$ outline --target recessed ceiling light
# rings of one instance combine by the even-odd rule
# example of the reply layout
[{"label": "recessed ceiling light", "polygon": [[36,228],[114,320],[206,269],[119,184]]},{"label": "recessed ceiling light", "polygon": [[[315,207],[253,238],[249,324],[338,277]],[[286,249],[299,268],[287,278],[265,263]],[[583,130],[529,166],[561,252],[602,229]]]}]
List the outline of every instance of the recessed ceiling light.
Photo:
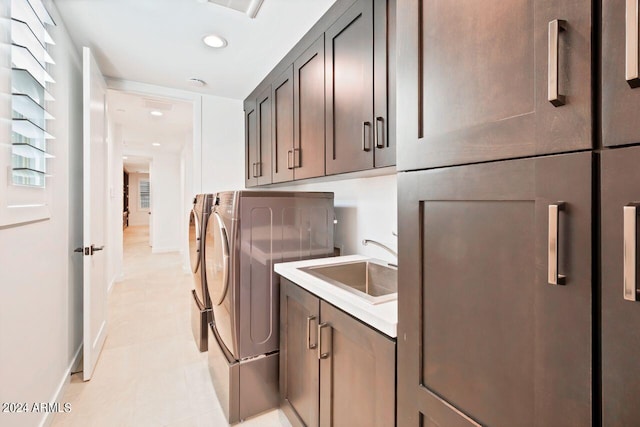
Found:
[{"label": "recessed ceiling light", "polygon": [[121,157],[125,160],[126,160],[129,158],[126,156]]},{"label": "recessed ceiling light", "polygon": [[154,110],[149,113],[152,115],[158,117],[163,116],[163,113],[160,111]]},{"label": "recessed ceiling light", "polygon": [[207,83],[203,80],[196,78],[190,78],[186,80],[188,81],[189,85],[196,87],[204,87],[206,84]]},{"label": "recessed ceiling light", "polygon": [[161,145],[160,143],[159,143],[156,142],[152,143],[152,145],[157,147]]},{"label": "recessed ceiling light", "polygon": [[226,46],[227,46],[227,41],[223,38],[220,36],[213,34],[211,34],[204,37],[203,38],[203,42],[207,45],[214,48],[222,48]]}]

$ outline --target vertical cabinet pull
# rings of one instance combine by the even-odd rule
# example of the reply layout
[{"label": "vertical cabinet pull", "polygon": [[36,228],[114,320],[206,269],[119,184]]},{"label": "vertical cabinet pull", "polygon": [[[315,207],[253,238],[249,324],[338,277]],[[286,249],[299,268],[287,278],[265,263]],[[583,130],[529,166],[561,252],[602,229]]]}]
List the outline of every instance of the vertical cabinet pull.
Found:
[{"label": "vertical cabinet pull", "polygon": [[293,150],[289,150],[287,153],[287,168],[291,170],[292,169],[294,168],[293,163],[293,154],[294,154]]},{"label": "vertical cabinet pull", "polygon": [[256,163],[252,163],[252,178],[256,178],[257,177],[256,172]]},{"label": "vertical cabinet pull", "polygon": [[632,83],[636,87],[640,78],[639,67],[639,36],[638,5],[638,0],[626,0],[625,27],[625,75],[627,82]]},{"label": "vertical cabinet pull", "polygon": [[548,206],[548,221],[549,225],[548,232],[548,283],[554,285],[563,285],[565,282],[565,276],[559,274],[558,269],[559,247],[559,212],[565,208],[565,202],[559,202]]},{"label": "vertical cabinet pull", "polygon": [[371,127],[371,122],[367,121],[363,121],[362,132],[362,151],[368,152],[371,148],[370,147],[368,134],[367,129]]},{"label": "vertical cabinet pull", "polygon": [[623,228],[623,246],[623,271],[624,275],[623,280],[623,295],[625,300],[634,301],[638,301],[637,280],[637,220],[638,212],[637,208],[640,204],[631,203],[623,208],[624,221]]},{"label": "vertical cabinet pull", "polygon": [[329,327],[330,329],[330,325],[328,323],[324,322],[325,323],[321,323],[318,325],[317,334],[318,334],[317,339],[317,355],[318,359],[325,359],[329,357],[330,353],[328,352],[322,352],[322,330]]},{"label": "vertical cabinet pull", "polygon": [[548,101],[556,107],[561,106],[565,104],[565,96],[560,94],[559,93],[559,78],[558,74],[559,60],[559,32],[566,30],[566,21],[557,19],[556,20],[550,21],[548,27]]},{"label": "vertical cabinet pull", "polygon": [[313,344],[311,344],[311,322],[316,319],[316,315],[312,315],[307,317],[307,335],[306,339],[307,345],[307,349],[310,350],[314,349],[317,347],[317,343]]},{"label": "vertical cabinet pull", "polygon": [[[385,140],[384,135],[385,137],[384,126],[384,117],[376,117],[374,129],[374,134],[375,146],[380,149],[385,147]],[[378,127],[382,126],[381,131]]]}]

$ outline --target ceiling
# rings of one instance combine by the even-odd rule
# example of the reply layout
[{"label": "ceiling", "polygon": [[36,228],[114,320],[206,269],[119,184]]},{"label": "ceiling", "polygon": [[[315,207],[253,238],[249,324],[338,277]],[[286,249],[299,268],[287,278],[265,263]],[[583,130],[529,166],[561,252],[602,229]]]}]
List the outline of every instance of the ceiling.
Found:
[{"label": "ceiling", "polygon": [[[336,0],[264,0],[255,19],[251,19],[245,14],[213,3],[196,0],[54,0],[72,38],[78,47],[90,46],[105,76],[173,88],[182,89],[236,99],[244,99]],[[222,49],[213,49],[202,43],[202,36],[215,32],[228,40],[228,46]],[[195,88],[186,81],[190,78],[198,78],[208,83],[202,88]]]},{"label": "ceiling", "polygon": [[149,173],[149,168],[151,159],[141,156],[134,156],[128,155],[123,161],[123,167],[126,172],[131,173]]}]

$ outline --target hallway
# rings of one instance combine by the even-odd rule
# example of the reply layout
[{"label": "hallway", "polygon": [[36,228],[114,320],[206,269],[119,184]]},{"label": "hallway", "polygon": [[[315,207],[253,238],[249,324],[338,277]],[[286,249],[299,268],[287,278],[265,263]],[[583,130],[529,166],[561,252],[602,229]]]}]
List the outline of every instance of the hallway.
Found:
[{"label": "hallway", "polygon": [[[225,418],[216,398],[210,379],[207,364],[207,353],[199,353],[194,343],[190,327],[190,291],[193,277],[182,269],[180,253],[152,254],[149,245],[148,227],[127,227],[124,232],[124,280],[114,285],[109,297],[109,333],[92,380],[83,383],[81,373],[73,375],[61,403],[71,402],[72,411],[67,414],[57,414],[52,426],[226,426]],[[288,424],[278,410],[244,422],[242,426],[279,427]]]}]

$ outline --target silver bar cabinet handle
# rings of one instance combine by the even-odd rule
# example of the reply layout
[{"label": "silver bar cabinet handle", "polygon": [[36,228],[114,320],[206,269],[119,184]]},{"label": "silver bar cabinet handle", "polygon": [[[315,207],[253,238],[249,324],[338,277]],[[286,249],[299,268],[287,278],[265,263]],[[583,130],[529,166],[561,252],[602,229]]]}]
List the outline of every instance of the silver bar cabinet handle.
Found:
[{"label": "silver bar cabinet handle", "polygon": [[[376,148],[385,148],[384,135],[384,118],[382,117],[376,117],[374,129],[374,137]],[[379,125],[383,125],[382,131],[379,130]]]},{"label": "silver bar cabinet handle", "polygon": [[554,285],[563,285],[565,282],[565,276],[558,273],[559,243],[559,212],[564,209],[565,202],[557,202],[559,203],[549,205],[548,210],[549,223],[548,234],[548,283]]},{"label": "silver bar cabinet handle", "polygon": [[317,330],[318,334],[317,341],[317,353],[318,359],[325,359],[329,357],[329,353],[327,352],[323,353],[322,350],[322,330],[325,328],[330,326],[328,323],[324,322],[325,323],[320,323]]},{"label": "silver bar cabinet handle", "polygon": [[307,317],[307,335],[306,339],[307,343],[307,349],[310,350],[314,349],[317,347],[317,343],[315,344],[311,344],[311,322],[316,318],[315,314]]},{"label": "silver bar cabinet handle", "polygon": [[638,212],[637,210],[638,204],[629,204],[623,208],[624,221],[623,230],[624,237],[623,238],[623,270],[624,274],[623,281],[623,295],[625,300],[634,301],[638,301],[637,282],[637,220]]},{"label": "silver bar cabinet handle", "polygon": [[363,122],[362,131],[362,151],[366,152],[370,151],[370,146],[368,143],[367,132],[367,128],[371,126],[371,124],[368,120]]},{"label": "silver bar cabinet handle", "polygon": [[291,170],[292,169],[294,168],[292,164],[293,162],[293,150],[289,150],[287,153],[287,168]]},{"label": "silver bar cabinet handle", "polygon": [[639,53],[639,41],[638,0],[626,0],[625,39],[625,77],[628,82],[632,82],[636,81],[640,78],[638,57]]},{"label": "silver bar cabinet handle", "polygon": [[565,104],[565,96],[560,94],[559,93],[558,71],[559,55],[559,32],[566,30],[566,21],[557,19],[556,20],[550,21],[548,25],[548,101],[553,105],[557,107]]}]

